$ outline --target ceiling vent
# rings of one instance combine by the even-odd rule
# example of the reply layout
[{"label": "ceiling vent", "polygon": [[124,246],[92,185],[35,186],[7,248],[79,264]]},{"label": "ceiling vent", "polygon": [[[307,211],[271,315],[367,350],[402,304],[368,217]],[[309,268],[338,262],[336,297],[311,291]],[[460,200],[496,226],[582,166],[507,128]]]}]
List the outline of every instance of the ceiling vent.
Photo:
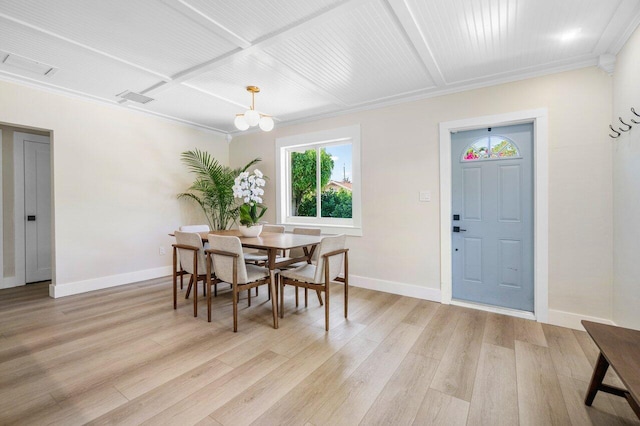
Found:
[{"label": "ceiling vent", "polygon": [[154,99],[139,93],[133,92],[127,90],[117,95],[116,96],[121,98],[125,100],[131,101],[143,104],[146,104],[150,102],[156,100]]},{"label": "ceiling vent", "polygon": [[2,64],[11,67],[20,69],[24,71],[28,71],[36,74],[49,77],[53,75],[58,69],[50,65],[34,60],[14,54],[5,52],[0,52],[0,58],[2,58]]}]

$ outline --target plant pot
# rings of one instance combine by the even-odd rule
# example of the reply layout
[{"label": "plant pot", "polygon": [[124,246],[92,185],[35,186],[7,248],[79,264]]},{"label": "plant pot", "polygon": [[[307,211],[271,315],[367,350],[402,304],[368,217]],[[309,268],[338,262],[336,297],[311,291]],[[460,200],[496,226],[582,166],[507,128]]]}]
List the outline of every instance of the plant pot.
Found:
[{"label": "plant pot", "polygon": [[258,224],[251,226],[239,225],[239,230],[241,234],[245,237],[255,237],[259,236],[262,231],[264,225]]}]

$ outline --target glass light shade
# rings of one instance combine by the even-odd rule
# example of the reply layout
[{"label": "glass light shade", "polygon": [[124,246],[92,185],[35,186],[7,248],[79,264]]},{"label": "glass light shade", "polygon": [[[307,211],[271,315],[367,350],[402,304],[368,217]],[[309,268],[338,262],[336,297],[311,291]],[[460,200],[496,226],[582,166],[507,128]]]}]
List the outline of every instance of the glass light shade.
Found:
[{"label": "glass light shade", "polygon": [[260,116],[258,112],[254,110],[248,110],[244,113],[244,117],[247,123],[252,127],[258,125],[260,118]]},{"label": "glass light shade", "polygon": [[260,129],[267,132],[272,130],[274,127],[274,121],[271,117],[265,116],[259,120],[259,125]]},{"label": "glass light shade", "polygon": [[246,130],[250,127],[246,120],[244,116],[240,115],[239,115],[235,117],[234,123],[237,129],[242,131]]}]

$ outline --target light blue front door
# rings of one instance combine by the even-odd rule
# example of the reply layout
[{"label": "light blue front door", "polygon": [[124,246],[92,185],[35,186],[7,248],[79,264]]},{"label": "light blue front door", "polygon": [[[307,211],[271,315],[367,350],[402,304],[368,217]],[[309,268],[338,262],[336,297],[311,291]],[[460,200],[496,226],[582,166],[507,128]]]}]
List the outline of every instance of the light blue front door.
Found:
[{"label": "light blue front door", "polygon": [[452,258],[453,274],[452,279],[454,299],[532,312],[534,308],[533,239],[533,178],[532,161],[533,127],[531,123],[452,133]]}]

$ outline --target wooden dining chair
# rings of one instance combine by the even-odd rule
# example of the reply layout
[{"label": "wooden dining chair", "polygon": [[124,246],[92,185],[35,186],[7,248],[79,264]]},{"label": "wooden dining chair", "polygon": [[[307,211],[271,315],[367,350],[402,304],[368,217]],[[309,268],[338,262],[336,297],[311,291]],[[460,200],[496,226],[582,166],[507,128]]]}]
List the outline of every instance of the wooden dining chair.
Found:
[{"label": "wooden dining chair", "polygon": [[[249,252],[244,252],[245,262],[251,264],[265,266],[267,262],[268,258],[268,254],[266,250],[259,250],[255,251]],[[283,233],[285,232],[285,226],[279,225],[274,225],[264,224],[263,227],[262,232]],[[248,306],[251,306],[251,295],[249,290],[248,295]],[[255,292],[257,297],[259,295],[257,286]],[[271,293],[269,290],[268,296],[270,299]],[[277,256],[278,260],[281,256]]]},{"label": "wooden dining chair", "polygon": [[[321,234],[321,228],[303,228],[295,227],[292,232],[294,234],[320,236]],[[287,266],[286,269],[294,269],[309,263],[317,263],[318,253],[317,248],[313,253],[312,257],[306,261],[302,262],[297,262]],[[294,248],[289,251],[288,256],[281,260],[286,260],[289,258],[296,258],[306,256],[305,248]],[[298,289],[296,286],[295,291],[295,299],[296,307],[299,307],[299,298]],[[304,288],[305,302],[305,307],[308,307],[308,289]],[[323,304],[321,293],[318,289],[316,292],[321,307]]]},{"label": "wooden dining chair", "polygon": [[[295,227],[292,232],[293,234],[308,235],[318,236],[321,235],[321,228],[301,228]],[[306,255],[303,248],[294,248],[289,251],[288,257],[292,258],[305,256]],[[297,267],[302,266],[306,263],[316,263],[318,256],[318,252],[314,251],[312,258],[307,262],[302,263],[302,262],[292,264],[289,266]]]},{"label": "wooden dining chair", "polygon": [[[241,242],[238,237],[209,234],[210,249],[206,250],[208,267],[215,269],[215,279],[212,274],[208,274],[209,291],[207,300],[208,306],[208,321],[211,322],[211,287],[214,283],[225,282],[230,283],[232,287],[233,309],[233,331],[237,333],[238,313],[238,298],[239,292],[263,285],[268,285],[275,292],[275,284],[271,279],[270,271],[266,268],[245,263]],[[277,328],[277,310],[276,299],[274,296],[271,301],[273,314],[274,328]]]},{"label": "wooden dining chair", "polygon": [[[264,250],[256,250],[258,251],[244,253],[245,258],[245,262],[258,265],[263,265],[267,262],[268,258],[268,253]],[[263,227],[262,232],[281,233],[285,233],[285,226],[279,225],[274,225],[264,224]]]},{"label": "wooden dining chair", "polygon": [[[183,232],[206,232],[210,231],[210,227],[206,223],[201,225],[186,225],[180,226],[179,230]],[[188,274],[184,270],[181,263],[179,253],[178,255],[179,269],[177,274],[180,278],[180,288],[183,289],[183,276]],[[208,248],[208,244],[204,244],[204,248]],[[191,286],[191,281],[190,284]]]},{"label": "wooden dining chair", "polygon": [[[284,312],[284,287],[288,285],[325,292],[325,330],[329,330],[330,285],[332,281],[338,281],[344,283],[344,314],[346,319],[348,315],[348,250],[345,246],[346,240],[346,235],[323,237],[318,249],[318,259],[317,264],[306,264],[295,269],[282,271],[279,274],[280,298],[280,317],[283,318]],[[339,277],[344,263],[344,278]]]},{"label": "wooden dining chair", "polygon": [[186,225],[180,226],[179,230],[183,232],[206,232],[210,231],[210,226],[206,224],[201,224],[203,225]]},{"label": "wooden dining chair", "polygon": [[180,264],[184,272],[191,275],[185,298],[188,298],[192,288],[194,291],[193,299],[194,311],[194,317],[197,317],[197,285],[198,281],[203,281],[203,294],[207,295],[206,282],[207,272],[206,259],[202,239],[198,233],[190,232],[175,231],[176,244],[173,244],[173,299],[174,309],[177,309],[177,292],[178,260],[178,254],[181,260]]}]

